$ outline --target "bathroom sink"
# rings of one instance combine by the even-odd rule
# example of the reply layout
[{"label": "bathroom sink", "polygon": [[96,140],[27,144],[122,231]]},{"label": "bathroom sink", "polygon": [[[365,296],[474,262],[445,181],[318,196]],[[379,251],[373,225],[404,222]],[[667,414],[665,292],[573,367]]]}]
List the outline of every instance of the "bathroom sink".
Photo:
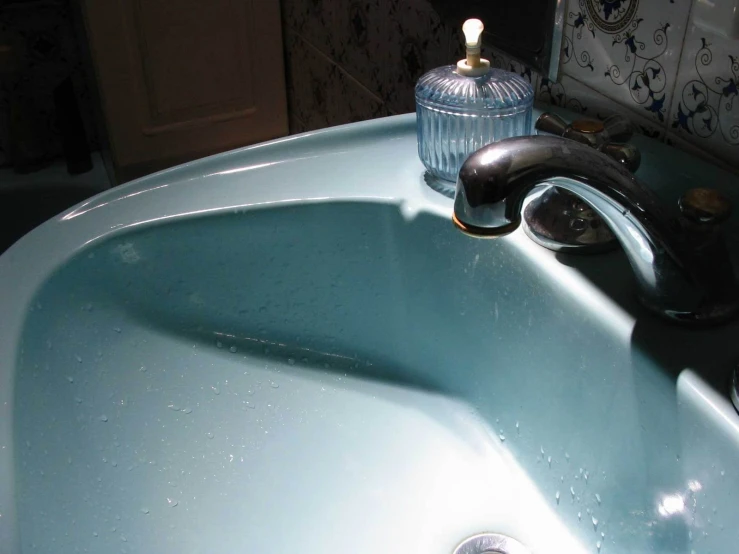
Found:
[{"label": "bathroom sink", "polygon": [[[700,330],[682,328],[652,316],[633,299],[633,275],[621,251],[587,258],[555,254],[532,243],[521,230],[499,240],[474,240],[456,231],[450,221],[452,201],[427,187],[416,152],[415,117],[406,115],[321,131],[211,157],[141,179],[92,198],[35,229],[0,257],[2,323],[0,327],[0,542],[7,553],[138,552],[450,553],[467,537],[488,531],[513,537],[533,553],[733,553],[739,543],[739,418],[728,398],[728,379],[739,356],[738,323]],[[736,178],[641,137],[643,163],[638,175],[669,203],[695,184],[718,186],[736,201]],[[726,230],[733,251],[739,240],[734,220]]]}]

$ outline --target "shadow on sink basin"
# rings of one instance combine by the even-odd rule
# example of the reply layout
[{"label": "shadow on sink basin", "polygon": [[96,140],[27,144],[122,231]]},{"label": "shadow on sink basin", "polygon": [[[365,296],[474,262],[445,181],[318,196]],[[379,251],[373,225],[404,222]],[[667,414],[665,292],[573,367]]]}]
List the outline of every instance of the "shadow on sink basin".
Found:
[{"label": "shadow on sink basin", "polygon": [[[128,231],[90,246],[63,266],[40,290],[24,328],[15,386],[15,437],[21,541],[72,534],[69,545],[93,545],[103,529],[124,530],[131,549],[174,551],[206,549],[216,536],[224,549],[285,552],[279,529],[295,526],[312,537],[311,551],[340,551],[370,535],[377,552],[450,552],[459,540],[490,528],[517,538],[535,552],[593,552],[598,544],[610,552],[685,552],[687,527],[657,513],[665,492],[684,490],[686,479],[676,405],[675,372],[653,337],[663,323],[644,319],[630,301],[617,254],[597,266],[562,267],[552,254],[519,240],[473,241],[454,231],[448,221],[423,213],[409,220],[392,205],[344,202],[282,207],[189,218]],[[78,513],[74,527],[67,514]]]},{"label": "shadow on sink basin", "polygon": [[[739,357],[739,346],[735,342],[737,322],[708,328],[687,328],[664,320],[648,312],[636,299],[632,272],[623,252],[619,251],[590,258],[557,253],[557,262],[574,269],[633,321],[629,334],[632,384],[638,420],[649,423],[650,431],[635,434],[634,439],[639,441],[648,482],[653,491],[653,512],[662,525],[653,530],[650,552],[692,552],[696,547],[728,553],[727,541],[734,541],[723,532],[734,510],[733,492],[739,485],[739,476],[730,461],[739,457],[739,420],[728,400],[730,376]],[[655,403],[655,392],[663,398]]]}]

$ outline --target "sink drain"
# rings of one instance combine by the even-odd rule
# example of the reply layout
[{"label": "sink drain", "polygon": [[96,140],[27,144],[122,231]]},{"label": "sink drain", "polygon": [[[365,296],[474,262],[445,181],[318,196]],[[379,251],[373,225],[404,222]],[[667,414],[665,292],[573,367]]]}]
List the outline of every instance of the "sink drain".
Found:
[{"label": "sink drain", "polygon": [[511,538],[501,534],[489,533],[483,533],[466,539],[455,549],[454,554],[530,554],[530,551],[519,542]]}]

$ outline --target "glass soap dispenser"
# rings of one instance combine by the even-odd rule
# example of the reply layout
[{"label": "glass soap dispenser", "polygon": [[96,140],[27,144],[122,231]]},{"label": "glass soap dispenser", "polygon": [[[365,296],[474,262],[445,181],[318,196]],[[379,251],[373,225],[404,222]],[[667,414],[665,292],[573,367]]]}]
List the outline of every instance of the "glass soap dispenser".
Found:
[{"label": "glass soap dispenser", "polygon": [[[415,89],[417,116],[418,149],[420,158],[431,176],[442,180],[455,182],[461,165],[470,154],[484,146],[508,137],[532,134],[532,112],[534,92],[530,84],[517,74],[491,67],[488,60],[481,58],[481,37],[484,26],[479,19],[470,19],[465,22],[462,28],[465,37],[466,57],[455,65],[443,66],[428,72],[419,79]],[[435,183],[443,188],[455,186],[450,183]]]}]

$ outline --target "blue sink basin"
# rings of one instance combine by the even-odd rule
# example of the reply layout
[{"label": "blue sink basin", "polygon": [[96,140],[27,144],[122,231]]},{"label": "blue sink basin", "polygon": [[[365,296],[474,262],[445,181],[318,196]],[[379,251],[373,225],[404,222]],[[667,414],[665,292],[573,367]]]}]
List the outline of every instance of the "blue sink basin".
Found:
[{"label": "blue sink basin", "polygon": [[[534,244],[520,231],[497,241],[473,240],[456,231],[450,221],[452,201],[426,187],[416,151],[415,116],[400,116],[290,138],[197,161],[101,194],[39,227],[0,257],[0,309],[0,542],[7,553],[160,552],[451,553],[464,538],[486,531],[513,536],[533,553],[734,553],[739,542],[739,418],[727,398],[727,379],[739,355],[736,323],[709,330],[684,329],[654,318],[633,300],[633,277],[621,251],[589,258],[557,255]],[[735,178],[646,139],[639,139],[644,161],[640,176],[669,203],[695,184],[720,187],[736,200]],[[739,244],[735,222],[727,230],[732,245]]]}]

